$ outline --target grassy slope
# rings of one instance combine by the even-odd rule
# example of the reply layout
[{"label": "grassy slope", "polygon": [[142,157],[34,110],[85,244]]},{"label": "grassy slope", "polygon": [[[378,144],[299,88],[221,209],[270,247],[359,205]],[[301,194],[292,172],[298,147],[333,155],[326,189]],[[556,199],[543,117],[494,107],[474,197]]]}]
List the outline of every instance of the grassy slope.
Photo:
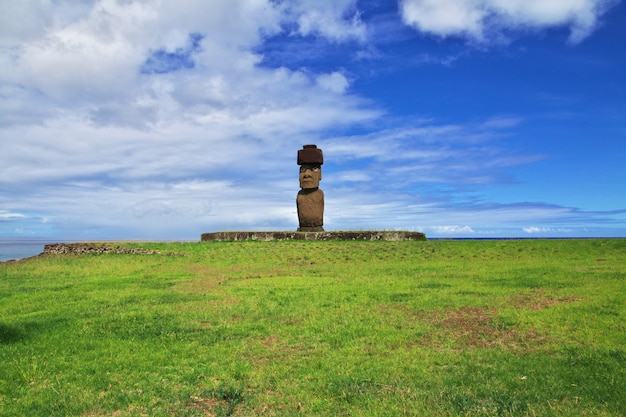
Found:
[{"label": "grassy slope", "polygon": [[0,416],[164,416],[255,415],[454,416],[458,415],[617,416],[626,415],[626,280],[626,240],[524,241],[150,243],[135,246],[185,253],[189,256],[141,255],[95,255],[44,257],[0,266]]}]

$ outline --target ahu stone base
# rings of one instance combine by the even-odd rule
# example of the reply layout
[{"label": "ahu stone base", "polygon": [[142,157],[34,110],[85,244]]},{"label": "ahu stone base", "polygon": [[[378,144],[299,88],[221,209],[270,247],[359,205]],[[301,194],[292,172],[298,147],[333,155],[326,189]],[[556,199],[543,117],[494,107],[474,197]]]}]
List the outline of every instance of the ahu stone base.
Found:
[{"label": "ahu stone base", "polygon": [[240,241],[244,240],[265,241],[298,240],[315,240],[319,241],[338,240],[384,241],[427,240],[425,234],[419,232],[397,231],[356,231],[334,232],[290,232],[278,231],[274,232],[270,231],[261,232],[241,231],[231,231],[229,232],[221,232],[205,233],[201,235],[201,241]]}]

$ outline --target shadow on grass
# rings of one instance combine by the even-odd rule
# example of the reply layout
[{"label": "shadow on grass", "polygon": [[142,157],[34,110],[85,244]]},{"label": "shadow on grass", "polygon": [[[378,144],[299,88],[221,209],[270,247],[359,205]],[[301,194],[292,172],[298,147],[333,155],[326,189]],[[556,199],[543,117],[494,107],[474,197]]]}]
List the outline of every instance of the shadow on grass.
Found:
[{"label": "shadow on grass", "polygon": [[452,390],[454,391],[445,393],[446,399],[452,404],[456,411],[464,415],[490,415],[499,416],[520,415],[527,412],[528,403],[532,400],[516,393],[500,392],[491,393],[490,395],[476,395],[468,392]]},{"label": "shadow on grass", "polygon": [[54,332],[58,327],[66,324],[68,320],[64,318],[55,318],[40,322],[31,321],[14,325],[8,325],[0,322],[0,345],[4,345],[17,343],[25,341],[46,332]]},{"label": "shadow on grass", "polygon": [[19,342],[25,339],[25,335],[22,329],[14,326],[11,326],[0,323],[0,345],[15,343]]}]

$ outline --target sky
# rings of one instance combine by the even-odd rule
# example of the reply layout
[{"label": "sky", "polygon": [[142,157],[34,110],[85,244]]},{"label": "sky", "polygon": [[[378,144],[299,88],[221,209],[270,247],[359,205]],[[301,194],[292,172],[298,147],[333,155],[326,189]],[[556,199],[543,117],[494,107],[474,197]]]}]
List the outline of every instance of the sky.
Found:
[{"label": "sky", "polygon": [[417,230],[433,238],[580,237],[626,237],[626,1],[616,0],[25,0],[0,0],[0,238],[37,237],[84,240],[109,239],[198,240],[201,233],[234,230],[295,230],[298,226],[295,198],[299,190],[297,152],[304,144],[315,144],[325,152],[321,186],[325,194],[325,230]]}]

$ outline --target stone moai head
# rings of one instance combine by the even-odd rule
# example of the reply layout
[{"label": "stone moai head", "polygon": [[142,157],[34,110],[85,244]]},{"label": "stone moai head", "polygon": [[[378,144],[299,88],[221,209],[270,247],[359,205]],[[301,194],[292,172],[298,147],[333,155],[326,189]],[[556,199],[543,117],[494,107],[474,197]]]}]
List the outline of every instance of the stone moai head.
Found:
[{"label": "stone moai head", "polygon": [[316,145],[304,145],[302,149],[298,151],[298,155],[297,162],[300,167],[300,175],[299,173],[300,187],[303,189],[315,189],[319,187],[319,184],[322,178],[321,166],[323,163],[323,154],[321,149],[318,149]]}]

